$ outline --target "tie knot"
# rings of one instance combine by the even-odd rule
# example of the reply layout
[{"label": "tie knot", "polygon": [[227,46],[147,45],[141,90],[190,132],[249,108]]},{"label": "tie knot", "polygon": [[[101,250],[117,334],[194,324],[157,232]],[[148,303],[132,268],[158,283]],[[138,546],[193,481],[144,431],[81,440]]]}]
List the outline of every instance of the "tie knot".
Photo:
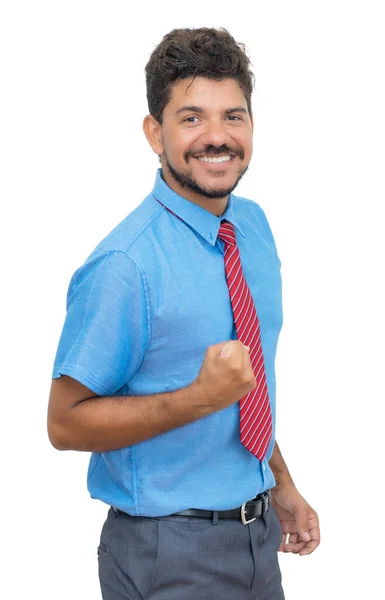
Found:
[{"label": "tie knot", "polygon": [[225,245],[236,245],[236,237],[234,227],[230,222],[224,221],[223,221],[220,226],[219,230],[218,235],[219,238],[224,241]]}]

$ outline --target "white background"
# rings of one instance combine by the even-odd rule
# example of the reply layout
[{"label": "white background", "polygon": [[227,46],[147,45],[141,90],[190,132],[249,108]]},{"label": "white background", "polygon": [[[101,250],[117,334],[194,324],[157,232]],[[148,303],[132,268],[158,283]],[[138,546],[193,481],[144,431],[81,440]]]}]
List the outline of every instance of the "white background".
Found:
[{"label": "white background", "polygon": [[142,134],[141,123],[147,110],[143,69],[154,46],[174,27],[225,26],[248,50],[256,78],[254,98],[255,150],[249,171],[236,191],[255,200],[264,208],[273,231],[282,263],[284,319],[277,355],[277,440],[297,487],[321,516],[322,544],[312,556],[279,555],[287,600],[383,598],[383,447],[384,358],[383,225],[385,136],[384,27],[383,3],[374,1],[310,0],[235,2],[143,2],[81,0],[24,2],[9,0],[2,3],[0,17],[1,95],[1,339],[2,343],[1,466],[1,596],[5,598],[100,599],[96,550],[107,507],[89,497],[85,484],[89,454],[56,451],[50,446],[46,432],[46,415],[52,365],[65,314],[65,298],[70,277],[97,243],[151,191],[158,163]]}]

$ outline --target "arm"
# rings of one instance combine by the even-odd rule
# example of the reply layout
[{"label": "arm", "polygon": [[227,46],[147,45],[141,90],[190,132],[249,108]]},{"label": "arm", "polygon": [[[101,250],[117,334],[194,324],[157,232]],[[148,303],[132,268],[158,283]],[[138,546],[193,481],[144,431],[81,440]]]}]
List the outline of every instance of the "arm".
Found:
[{"label": "arm", "polygon": [[48,410],[48,435],[53,446],[60,450],[73,450],[101,452],[113,450],[132,445],[203,417],[213,410],[199,400],[202,395],[196,381],[186,387],[173,392],[141,396],[105,397],[95,396],[94,392],[71,377],[63,376],[52,381]]},{"label": "arm", "polygon": [[[150,334],[148,300],[141,272],[125,253],[116,251],[103,254],[84,264],[72,279],[67,300],[67,314],[55,360],[48,410],[48,433],[50,441],[55,448],[100,452],[114,450],[135,444],[194,421],[235,403],[256,386],[247,348],[240,341],[231,341],[211,346],[207,349],[199,375],[190,385],[172,392],[138,396],[116,396],[112,395],[135,376],[143,361],[148,348]],[[221,355],[221,346],[230,347],[229,354]]]},{"label": "arm", "polygon": [[283,459],[282,455],[276,441],[274,445],[273,453],[269,462],[269,466],[270,466],[273,472],[274,476],[276,480],[277,486],[282,484],[289,483],[294,485],[293,481],[286,465]]},{"label": "arm", "polygon": [[249,357],[249,349],[240,342],[233,340],[208,347],[198,377],[188,386],[172,392],[130,397],[96,396],[94,392],[73,378],[63,375],[52,382],[48,411],[48,432],[51,443],[58,449],[66,449],[101,452],[113,450],[132,445],[170,430],[184,425],[233,404],[257,386]]},{"label": "arm", "polygon": [[[320,532],[318,515],[315,511],[300,494],[295,486],[287,467],[284,461],[277,443],[275,442],[272,456],[269,463],[276,480],[276,485],[272,490],[272,503],[277,513],[281,523],[283,535],[279,551],[292,552],[301,556],[312,553],[318,546],[320,542]],[[286,540],[287,534],[290,534],[287,542]]]},{"label": "arm", "polygon": [[135,375],[143,361],[148,346],[150,333],[148,301],[143,275],[131,258],[122,251],[109,251],[96,256],[77,270],[70,283],[67,299],[67,314],[55,360],[48,410],[48,433],[50,441],[56,448],[98,452],[120,449],[184,424],[203,415],[198,409],[191,410],[193,404],[189,387],[175,393],[126,397],[115,396],[116,392]]}]

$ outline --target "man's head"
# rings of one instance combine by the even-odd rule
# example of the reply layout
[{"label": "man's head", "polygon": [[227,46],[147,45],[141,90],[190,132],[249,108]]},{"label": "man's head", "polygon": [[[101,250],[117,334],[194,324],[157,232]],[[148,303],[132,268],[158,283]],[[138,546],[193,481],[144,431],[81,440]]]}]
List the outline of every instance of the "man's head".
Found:
[{"label": "man's head", "polygon": [[167,34],[153,52],[146,67],[147,95],[150,114],[144,119],[144,130],[153,150],[160,156],[164,179],[176,192],[194,200],[198,197],[209,198],[225,198],[235,187],[247,168],[252,155],[252,124],[251,97],[253,85],[253,75],[249,69],[250,63],[242,45],[237,43],[225,29],[176,29]]}]

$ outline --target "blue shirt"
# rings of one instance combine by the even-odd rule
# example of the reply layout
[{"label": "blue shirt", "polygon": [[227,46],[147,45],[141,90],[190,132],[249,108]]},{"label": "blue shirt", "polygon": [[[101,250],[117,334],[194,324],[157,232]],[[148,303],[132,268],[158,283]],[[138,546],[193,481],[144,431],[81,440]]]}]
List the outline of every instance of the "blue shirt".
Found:
[{"label": "blue shirt", "polygon": [[239,403],[188,424],[129,447],[91,455],[87,478],[90,496],[134,515],[160,516],[191,508],[222,510],[234,508],[277,483],[268,464],[273,450],[276,418],[275,409],[275,355],[282,319],[280,262],[270,228],[263,211],[255,202],[230,194],[225,213],[218,217],[172,191],[164,181],[159,169],[153,191],[100,243],[71,279],[67,300],[67,313],[53,368],[53,379],[65,374],[77,380],[100,396],[137,396],[169,392],[188,386],[197,377],[208,346],[237,338],[224,268],[224,243],[217,237],[221,220],[225,219],[234,225],[244,274],[254,300],[259,319],[267,382],[273,418],[273,435],[263,464],[243,447],[239,439]]}]

